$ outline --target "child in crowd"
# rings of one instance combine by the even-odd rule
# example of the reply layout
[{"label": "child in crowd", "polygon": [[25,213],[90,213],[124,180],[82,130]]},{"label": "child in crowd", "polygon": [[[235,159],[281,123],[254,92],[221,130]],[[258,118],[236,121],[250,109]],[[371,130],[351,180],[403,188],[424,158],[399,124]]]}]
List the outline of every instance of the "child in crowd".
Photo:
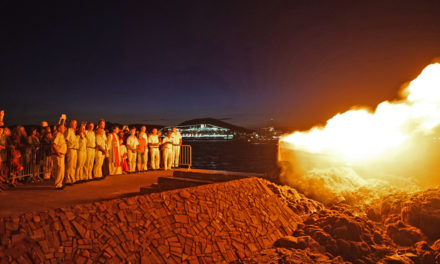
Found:
[{"label": "child in crowd", "polygon": [[16,178],[21,171],[23,171],[23,167],[20,163],[19,161],[21,157],[21,154],[19,150],[15,149],[13,149],[11,155],[12,153],[12,158],[10,162],[11,172],[10,170],[11,180],[11,185],[14,186],[15,186],[15,182]]}]

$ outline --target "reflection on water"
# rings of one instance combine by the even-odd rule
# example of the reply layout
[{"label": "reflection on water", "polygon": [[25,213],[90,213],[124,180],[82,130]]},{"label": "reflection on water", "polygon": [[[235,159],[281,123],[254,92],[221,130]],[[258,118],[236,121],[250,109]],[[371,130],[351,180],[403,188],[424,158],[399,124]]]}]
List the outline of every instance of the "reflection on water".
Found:
[{"label": "reflection on water", "polygon": [[183,142],[192,146],[193,168],[238,171],[262,173],[266,172],[276,167],[276,155],[277,147],[276,143],[250,143],[235,141],[205,141],[189,142]]}]

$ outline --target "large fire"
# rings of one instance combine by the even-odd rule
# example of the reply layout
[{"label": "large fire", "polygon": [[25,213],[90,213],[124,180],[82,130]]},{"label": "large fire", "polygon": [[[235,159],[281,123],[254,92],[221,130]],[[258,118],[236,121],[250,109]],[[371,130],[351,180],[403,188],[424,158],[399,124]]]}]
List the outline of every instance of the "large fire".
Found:
[{"label": "large fire", "polygon": [[298,131],[281,137],[279,144],[279,161],[285,166],[285,180],[292,185],[315,196],[325,195],[334,200],[335,195],[326,195],[327,192],[341,194],[359,191],[359,189],[374,186],[374,190],[385,187],[399,187],[403,189],[413,189],[440,183],[437,162],[440,152],[440,146],[437,140],[437,134],[440,123],[440,63],[435,63],[426,67],[416,79],[410,82],[408,86],[403,89],[399,100],[381,102],[374,111],[366,108],[355,108],[339,114],[328,120],[325,126],[318,126],[306,131]]}]

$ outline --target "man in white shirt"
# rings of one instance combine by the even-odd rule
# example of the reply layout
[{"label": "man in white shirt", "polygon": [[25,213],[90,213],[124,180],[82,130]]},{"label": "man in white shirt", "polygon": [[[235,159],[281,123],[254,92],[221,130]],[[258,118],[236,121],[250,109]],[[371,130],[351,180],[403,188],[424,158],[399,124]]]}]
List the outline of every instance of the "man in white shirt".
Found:
[{"label": "man in white shirt", "polygon": [[106,146],[106,137],[104,129],[102,127],[98,127],[96,131],[95,138],[96,145],[95,156],[95,162],[94,166],[93,173],[94,178],[102,178],[103,176],[102,171],[102,167],[106,153],[107,153]]},{"label": "man in white shirt", "polygon": [[172,167],[176,167],[175,168],[179,167],[180,150],[182,143],[182,137],[179,131],[178,132],[176,127],[173,127],[173,131],[171,135],[172,141]]},{"label": "man in white shirt", "polygon": [[66,184],[72,184],[76,182],[76,174],[77,156],[77,152],[79,147],[78,140],[76,136],[77,121],[75,120],[71,120],[70,125],[66,132],[65,138],[67,145],[67,153],[66,158],[67,160],[66,165],[67,163],[66,176]]},{"label": "man in white shirt", "polygon": [[76,179],[80,181],[86,180],[86,171],[85,164],[87,156],[87,140],[85,134],[86,128],[85,130],[86,124],[87,123],[82,123],[79,130],[79,135],[77,135],[78,143],[77,165],[76,170]]},{"label": "man in white shirt", "polygon": [[63,124],[59,124],[58,127],[58,131],[56,134],[52,147],[55,153],[54,160],[56,174],[55,179],[55,186],[58,190],[63,188],[63,184],[65,169],[65,155],[67,151],[67,146],[64,135],[66,128],[65,130],[64,121]]},{"label": "man in white shirt", "polygon": [[137,161],[138,171],[142,171],[147,170],[148,152],[148,136],[146,132],[146,126],[142,126],[138,136],[138,139],[139,143],[137,153],[138,151],[137,157]]},{"label": "man in white shirt", "polygon": [[107,142],[107,137],[105,131],[105,124],[106,126],[105,120],[101,119],[99,122],[97,127],[102,129],[104,132],[104,137]]},{"label": "man in white shirt", "polygon": [[168,130],[166,137],[164,137],[162,142],[163,150],[164,170],[170,170],[173,162],[172,157],[173,159],[173,144],[172,133],[169,131]]},{"label": "man in white shirt", "polygon": [[155,170],[159,169],[160,161],[160,156],[159,149],[160,141],[157,133],[157,129],[155,128],[154,128],[148,138],[148,144],[150,151],[151,158],[150,156],[151,164],[151,168]]},{"label": "man in white shirt", "polygon": [[85,133],[86,140],[87,154],[85,166],[85,180],[89,180],[93,179],[92,173],[94,164],[95,154],[96,143],[95,139],[94,124],[89,122],[87,131]]},{"label": "man in white shirt", "polygon": [[130,136],[129,136],[127,140],[128,158],[129,168],[129,172],[134,172],[136,168],[136,163],[137,147],[139,144],[139,142],[136,136],[136,128],[134,127],[132,127]]}]

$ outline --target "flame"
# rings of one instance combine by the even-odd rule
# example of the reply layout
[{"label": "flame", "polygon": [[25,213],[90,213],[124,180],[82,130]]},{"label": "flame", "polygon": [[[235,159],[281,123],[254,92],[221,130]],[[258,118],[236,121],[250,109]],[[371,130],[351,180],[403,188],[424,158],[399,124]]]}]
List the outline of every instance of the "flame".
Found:
[{"label": "flame", "polygon": [[[298,131],[281,137],[279,143],[281,153],[279,159],[281,161],[289,161],[296,169],[295,173],[305,175],[314,170],[313,175],[316,175],[316,169],[325,169],[337,167],[349,167],[365,178],[373,174],[385,174],[376,172],[388,170],[393,167],[400,167],[405,168],[407,162],[418,158],[421,152],[431,152],[424,147],[429,146],[433,136],[440,123],[440,62],[426,66],[417,78],[410,82],[406,88],[401,92],[401,99],[393,101],[385,101],[381,103],[373,110],[366,108],[354,108],[336,115],[327,121],[326,126],[316,126],[307,131]],[[399,177],[402,170],[394,169],[392,175]],[[403,164],[398,165],[398,158]],[[286,150],[292,154],[286,155]]]}]

